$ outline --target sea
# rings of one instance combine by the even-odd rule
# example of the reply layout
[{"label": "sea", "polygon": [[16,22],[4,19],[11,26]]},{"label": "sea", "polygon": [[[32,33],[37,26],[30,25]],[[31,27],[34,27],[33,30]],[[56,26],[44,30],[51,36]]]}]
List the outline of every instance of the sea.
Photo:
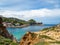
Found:
[{"label": "sea", "polygon": [[47,28],[57,25],[55,24],[45,24],[43,25],[32,25],[27,27],[21,28],[10,28],[12,27],[7,28],[8,32],[12,35],[15,36],[13,37],[17,39],[17,41],[18,41],[22,40],[21,39],[26,33],[26,32],[30,31],[28,32],[37,32],[45,28]]}]

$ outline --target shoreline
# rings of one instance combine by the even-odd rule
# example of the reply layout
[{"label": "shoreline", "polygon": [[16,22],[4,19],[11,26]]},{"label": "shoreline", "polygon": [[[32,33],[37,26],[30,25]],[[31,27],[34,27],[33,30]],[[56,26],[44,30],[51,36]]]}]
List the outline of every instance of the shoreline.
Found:
[{"label": "shoreline", "polygon": [[21,28],[29,26],[30,25],[22,25],[20,26],[7,26],[5,27],[17,28]]},{"label": "shoreline", "polygon": [[[34,25],[26,24],[25,25],[17,26],[7,26],[5,27],[12,28],[22,28],[30,26],[32,26]],[[36,24],[33,26],[39,25],[37,26],[43,26],[43,24],[38,24],[40,25]]]}]

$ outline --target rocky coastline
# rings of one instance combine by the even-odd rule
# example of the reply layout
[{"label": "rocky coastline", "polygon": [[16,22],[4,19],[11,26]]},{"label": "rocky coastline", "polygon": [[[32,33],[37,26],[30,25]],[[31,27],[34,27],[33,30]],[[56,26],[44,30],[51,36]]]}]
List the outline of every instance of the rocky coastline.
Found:
[{"label": "rocky coastline", "polygon": [[27,32],[23,37],[20,42],[20,45],[60,45],[60,37],[59,39],[60,35],[60,24],[57,25],[49,28],[46,28],[38,32]]},{"label": "rocky coastline", "polygon": [[[52,27],[46,28],[38,32],[28,32],[24,35],[19,43],[17,41],[13,36],[14,35],[9,34],[9,33],[6,29],[6,28],[3,24],[2,18],[0,16],[0,38],[1,42],[0,40],[0,45],[60,45],[60,24],[57,25]],[[24,25],[20,27],[25,27],[27,25]],[[29,25],[28,24],[28,26],[29,26]]]},{"label": "rocky coastline", "polygon": [[[3,21],[2,21],[2,18],[0,17],[0,38],[2,41],[0,41],[0,45],[11,45],[11,44],[9,44],[10,42],[9,41],[11,41],[11,43],[13,42],[13,43],[17,43],[17,40],[13,37],[13,35],[9,34],[9,32],[7,31],[5,26],[3,26]],[[2,39],[1,38],[2,38]],[[2,41],[3,41],[3,42]],[[4,42],[5,41],[5,42]],[[7,41],[7,42],[6,41]],[[8,43],[9,42],[9,43]],[[6,43],[6,44],[5,44]]]}]

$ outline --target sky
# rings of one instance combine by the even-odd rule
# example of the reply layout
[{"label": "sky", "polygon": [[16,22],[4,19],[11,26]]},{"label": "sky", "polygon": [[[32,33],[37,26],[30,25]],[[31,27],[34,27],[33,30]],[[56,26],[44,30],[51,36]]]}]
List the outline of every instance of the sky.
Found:
[{"label": "sky", "polygon": [[25,20],[33,19],[37,21],[38,22],[43,22],[45,24],[59,24],[60,22],[60,0],[0,0],[0,15],[4,16],[5,17],[13,17]]}]

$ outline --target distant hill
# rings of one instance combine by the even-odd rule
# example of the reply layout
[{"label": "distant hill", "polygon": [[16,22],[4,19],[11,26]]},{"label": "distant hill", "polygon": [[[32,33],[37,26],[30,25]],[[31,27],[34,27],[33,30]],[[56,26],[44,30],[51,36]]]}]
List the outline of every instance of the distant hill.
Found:
[{"label": "distant hill", "polygon": [[18,23],[22,24],[20,23],[26,24],[27,22],[27,21],[15,18],[11,18],[13,17],[9,18],[3,17],[2,16],[3,22],[14,23]]},{"label": "distant hill", "polygon": [[30,24],[28,25],[33,25],[37,24],[38,25],[43,23],[41,22],[37,23],[39,22],[37,22],[33,19],[31,19],[27,21],[20,19],[15,18],[11,17],[10,18],[4,17],[2,17],[3,21],[3,22],[12,23],[12,25],[16,25],[18,22],[19,25]]}]

